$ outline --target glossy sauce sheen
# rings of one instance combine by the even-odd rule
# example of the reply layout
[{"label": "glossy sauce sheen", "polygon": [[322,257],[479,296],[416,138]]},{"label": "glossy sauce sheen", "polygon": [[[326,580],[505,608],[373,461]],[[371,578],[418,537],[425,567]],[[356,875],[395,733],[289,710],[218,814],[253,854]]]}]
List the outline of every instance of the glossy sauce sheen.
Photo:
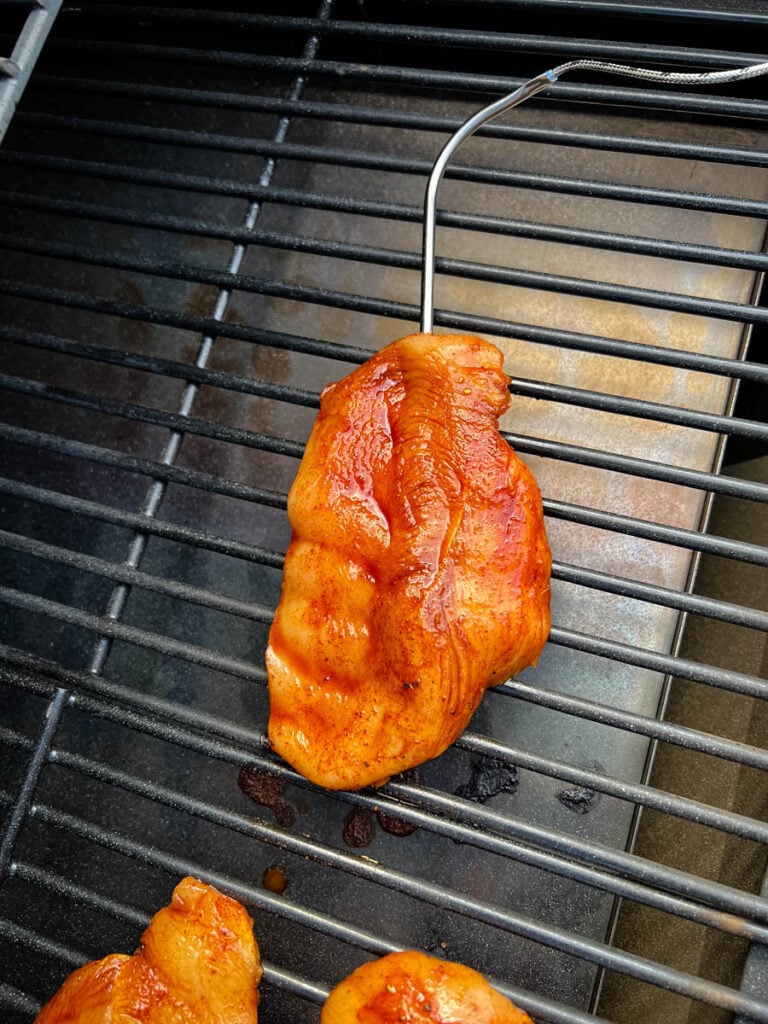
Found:
[{"label": "glossy sauce sheen", "polygon": [[241,904],[203,883],[188,876],[175,888],[170,905],[157,912],[143,935],[139,949],[131,956],[115,953],[76,970],[40,1012],[34,1024],[257,1024],[258,986],[262,971],[252,928],[252,921]]},{"label": "glossy sauce sheen", "polygon": [[498,418],[510,405],[500,350],[477,337],[413,335],[392,343],[344,379],[322,391],[320,411],[287,503],[293,534],[285,563],[282,596],[271,631],[267,657],[271,705],[269,735],[272,748],[310,780],[326,788],[343,789],[385,782],[389,776],[441,754],[463,731],[488,686],[495,686],[537,660],[549,632],[550,553],[544,530],[540,493],[533,476],[498,433]]},{"label": "glossy sauce sheen", "polygon": [[408,951],[389,955],[358,968],[332,991],[322,1010],[320,1024],[533,1024],[530,1017],[489,985],[482,975],[463,965],[441,960],[416,951]]}]

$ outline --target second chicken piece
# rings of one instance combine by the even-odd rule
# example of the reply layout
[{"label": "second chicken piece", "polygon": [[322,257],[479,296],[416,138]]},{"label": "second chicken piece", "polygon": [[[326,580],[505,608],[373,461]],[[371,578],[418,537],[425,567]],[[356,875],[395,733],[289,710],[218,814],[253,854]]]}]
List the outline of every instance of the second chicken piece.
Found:
[{"label": "second chicken piece", "polygon": [[187,876],[176,887],[170,904],[156,913],[144,933],[139,948],[133,955],[115,953],[87,964],[72,973],[36,1018],[35,1024],[215,1024],[257,1024],[258,989],[262,969],[249,915],[240,903],[199,880]]}]

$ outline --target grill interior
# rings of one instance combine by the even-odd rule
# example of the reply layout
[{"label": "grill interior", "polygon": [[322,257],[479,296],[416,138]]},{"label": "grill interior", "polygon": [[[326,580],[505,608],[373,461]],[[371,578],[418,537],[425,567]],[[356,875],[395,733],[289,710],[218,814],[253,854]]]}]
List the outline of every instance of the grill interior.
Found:
[{"label": "grill interior", "polygon": [[[765,80],[683,92],[585,74],[560,83],[466,143],[440,190],[436,329],[481,333],[503,348],[514,399],[501,429],[540,480],[554,558],[552,636],[537,667],[487,694],[468,731],[447,754],[375,792],[327,794],[309,785],[268,751],[264,650],[289,535],[284,502],[324,387],[418,322],[421,204],[427,172],[448,134],[479,107],[547,68],[582,55],[665,68],[719,70],[767,59],[751,49],[768,15],[749,7],[619,3],[299,0],[206,11],[177,5],[64,4],[0,151],[0,340],[0,675],[3,841],[0,850],[3,1020],[27,1023],[75,965],[115,950],[128,950],[184,872],[212,881],[248,905],[266,967],[259,1018],[266,1024],[316,1020],[328,989],[369,956],[412,947],[470,964],[541,1021],[768,1021],[765,698],[768,554],[763,275],[768,196]],[[262,876],[274,864],[287,876],[285,893],[268,890]]]}]

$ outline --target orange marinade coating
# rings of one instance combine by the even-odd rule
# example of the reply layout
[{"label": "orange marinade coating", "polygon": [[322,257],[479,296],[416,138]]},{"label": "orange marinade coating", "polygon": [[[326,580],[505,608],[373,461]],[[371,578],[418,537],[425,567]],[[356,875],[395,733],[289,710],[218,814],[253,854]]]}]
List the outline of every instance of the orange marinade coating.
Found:
[{"label": "orange marinade coating", "polygon": [[479,337],[419,334],[391,343],[344,379],[323,389],[318,417],[287,503],[293,535],[285,560],[282,597],[270,632],[267,660],[270,695],[269,739],[274,750],[311,781],[334,790],[375,784],[442,753],[466,727],[485,690],[535,663],[548,636],[551,556],[545,534],[540,493],[533,476],[498,433],[498,418],[509,406],[508,378],[502,371],[502,353]]},{"label": "orange marinade coating", "polygon": [[388,955],[360,967],[333,989],[322,1009],[320,1024],[533,1024],[530,1017],[498,992],[477,972],[463,965],[438,959],[416,951],[408,951]]},{"label": "orange marinade coating", "polygon": [[138,950],[131,956],[117,953],[87,964],[74,972],[38,1014],[34,1024],[257,1024],[258,986],[262,971],[249,915],[239,902],[188,876],[175,888],[170,905],[156,913],[144,933]]}]

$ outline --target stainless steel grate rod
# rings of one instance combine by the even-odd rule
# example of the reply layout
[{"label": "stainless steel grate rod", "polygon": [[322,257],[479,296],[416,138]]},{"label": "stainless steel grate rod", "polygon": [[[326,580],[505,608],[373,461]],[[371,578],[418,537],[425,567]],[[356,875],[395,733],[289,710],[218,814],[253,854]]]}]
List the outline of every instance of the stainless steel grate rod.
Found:
[{"label": "stainless steel grate rod", "polygon": [[[72,53],[122,56],[185,64],[224,64],[231,68],[268,71],[286,75],[306,73],[311,69],[316,76],[374,85],[391,84],[407,87],[415,86],[422,95],[425,89],[441,88],[486,94],[505,95],[524,83],[524,79],[507,76],[473,74],[454,70],[450,71],[316,59],[311,64],[302,58],[141,43],[57,38],[48,44],[51,51]],[[675,110],[681,113],[698,113],[730,117],[765,118],[768,104],[761,100],[743,100],[720,96],[709,96],[656,89],[651,97],[645,89],[559,83],[555,95],[559,99]]]},{"label": "stainless steel grate rod", "polygon": [[[5,586],[0,586],[0,602],[90,630],[103,637],[116,638],[238,677],[262,683],[267,682],[265,669],[244,660],[102,616]],[[549,643],[664,674],[668,674],[731,692],[761,699],[768,699],[768,685],[765,680],[739,672],[714,667],[677,656],[664,654],[553,626]],[[512,695],[513,690],[505,685],[496,691],[500,694]]]},{"label": "stainless steel grate rod", "polygon": [[[680,469],[674,466],[560,442],[545,441],[504,431],[502,435],[520,454],[533,454],[567,462],[614,471],[760,502],[768,501],[768,485],[702,471]],[[19,443],[71,455],[84,460],[122,468],[129,472],[150,475],[216,493],[284,508],[286,496],[200,471],[185,469],[129,455],[119,451],[6,424],[0,424],[0,436]]]},{"label": "stainless steel grate rod", "polygon": [[[28,12],[16,37],[9,40],[9,46],[2,52],[10,54],[0,62],[0,140],[3,137],[13,116],[61,6],[61,0],[36,0],[24,4]],[[8,5],[9,0],[5,0],[4,7]]]},{"label": "stainless steel grate rod", "polygon": [[[746,1014],[761,1022],[768,1022],[768,1004],[745,997],[723,985],[706,981],[656,963],[489,904],[482,904],[446,889],[379,866],[365,859],[316,844],[290,833],[277,833],[250,818],[210,806],[152,784],[148,787],[138,781],[93,763],[101,776],[121,777],[122,786],[220,825],[229,831],[235,830],[271,842],[277,842],[281,847],[363,879],[415,898],[421,903],[433,904],[496,928],[545,945],[564,953],[669,989],[694,1000]],[[104,834],[99,827],[44,804],[37,804],[35,818],[123,852],[128,845],[138,845],[115,833]]]},{"label": "stainless steel grate rod", "polygon": [[[528,325],[506,323],[516,338],[570,349],[656,363],[768,384],[768,368],[761,364],[720,357],[569,332],[543,329]],[[180,368],[188,365],[159,357],[126,352],[41,332],[25,330],[0,323],[0,338],[32,346],[70,353],[116,365],[129,366],[172,377],[183,377]],[[277,348],[311,354],[352,363],[362,363],[370,356],[370,350],[261,328],[254,326],[222,323],[219,328],[220,335],[251,343],[258,343]],[[170,310],[120,303],[108,308],[119,310],[118,315],[133,319],[152,318],[152,322],[193,330],[195,325],[213,323],[209,318],[190,317]],[[194,378],[219,387],[240,391],[259,386],[250,379],[219,371],[189,366],[188,371]]]},{"label": "stainless steel grate rod", "polygon": [[[21,394],[34,395],[40,399],[78,407],[125,418],[172,427],[182,426],[189,420],[189,432],[231,443],[257,448],[300,458],[304,449],[301,443],[253,431],[217,424],[211,421],[99,396],[73,389],[42,385],[38,380],[0,373],[0,390]],[[699,429],[729,436],[745,437],[757,440],[768,440],[768,425],[756,420],[747,420],[689,409],[539,381],[513,378],[510,387],[512,394],[569,405]],[[320,398],[317,393],[253,378],[247,393],[293,404],[316,407]]]},{"label": "stainless steel grate rod", "polygon": [[[437,211],[437,225],[523,238],[597,248],[646,256],[757,271],[768,268],[768,254],[756,252],[551,225],[491,216]],[[245,229],[160,213],[138,212],[129,209],[53,199],[48,196],[0,192],[0,204],[20,209],[44,209],[60,215],[82,218],[110,224],[121,224],[219,239],[233,242],[246,240]],[[225,194],[238,193],[238,183],[204,179],[128,167],[50,157],[0,150],[0,162],[115,180]],[[306,193],[270,187],[260,191],[260,196],[275,203],[298,204],[356,215],[377,217],[406,222],[421,220],[419,207]],[[401,250],[384,249],[310,237],[255,230],[250,238],[257,244],[328,255],[359,252],[375,254],[370,259],[401,259],[404,266],[411,265],[415,255]],[[20,236],[2,236],[2,246],[44,247],[46,242]],[[463,266],[467,262],[443,258],[440,262],[444,268]],[[650,361],[658,347],[650,346]]]},{"label": "stainless steel grate rod", "polygon": [[[274,615],[274,607],[227,597],[216,592],[146,573],[135,567],[89,555],[47,543],[25,535],[0,529],[0,541],[5,547],[107,578],[116,583],[121,582],[238,616],[270,623]],[[553,560],[552,577],[586,588],[617,594],[634,599],[764,631],[768,631],[768,613],[733,603],[669,589],[664,587]],[[282,566],[282,554],[267,550],[265,562],[274,566]]]},{"label": "stainless steel grate rod", "polygon": [[[294,920],[314,932],[328,936],[377,956],[402,948],[378,935],[362,930],[341,921],[312,914],[276,897],[272,897],[264,890],[245,885],[237,879],[211,870],[196,862],[154,849],[138,842],[122,839],[119,852],[131,858],[156,867],[175,878],[188,874],[204,879],[251,906]],[[553,1024],[598,1024],[602,1024],[600,1019],[498,981],[497,987],[518,1003],[524,1003],[535,1013]],[[39,948],[50,944],[33,932],[19,930],[17,926],[0,918],[0,931],[11,930],[22,941],[27,941]],[[109,847],[108,834],[82,821],[81,826],[88,841]],[[316,997],[324,998],[325,986],[309,986],[305,983],[293,990],[315,1001]],[[297,977],[287,972],[276,971],[272,980],[279,985],[284,978],[290,983]],[[70,952],[65,947],[59,947],[63,958]],[[39,877],[40,884],[46,884],[45,877]]]},{"label": "stainless steel grate rod", "polygon": [[[21,112],[19,116],[19,124],[40,128],[47,133],[53,130],[70,131],[103,137],[111,137],[216,151],[236,152],[256,156],[342,166],[425,177],[432,171],[432,161],[399,157],[383,152],[372,153],[365,151],[317,145],[283,142],[239,136],[230,136],[86,118]],[[768,202],[735,196],[711,195],[637,184],[626,185],[619,183],[532,173],[489,167],[454,164],[446,169],[445,178],[482,184],[547,191],[554,193],[706,211],[765,218],[768,213]]]},{"label": "stainless steel grate rod", "polygon": [[[57,760],[73,762],[80,771],[85,770],[104,781],[208,820],[225,828],[256,836],[313,859],[416,898],[421,902],[434,903],[474,919],[641,979],[662,985],[690,998],[748,1014],[758,1020],[768,1020],[768,1005],[741,996],[724,986],[705,981],[558,929],[491,906],[482,904],[428,883],[379,866],[366,859],[325,847],[289,833],[276,833],[270,828],[241,815],[208,805],[151,783],[146,783],[98,763],[57,752]],[[104,844],[120,852],[127,852],[139,844],[112,832],[106,836],[99,827],[43,804],[35,806],[36,819]]]},{"label": "stainless steel grate rod", "polygon": [[[650,883],[650,876],[638,883],[629,879],[606,874],[589,864],[577,864],[558,853],[554,854],[523,845],[498,833],[491,812],[474,813],[473,804],[464,809],[450,808],[449,816],[437,816],[399,802],[392,808],[401,819],[449,838],[549,872],[591,885],[715,929],[761,942],[768,940],[768,927],[758,922],[768,917],[768,905],[760,905],[751,898],[721,885],[704,904],[695,903],[696,893],[690,892],[681,897],[671,896]],[[359,873],[360,862],[367,863],[366,859],[302,837],[295,841],[280,830],[209,803],[190,798],[181,793],[73,753],[57,749],[53,756],[57,765],[107,784],[249,835],[268,843],[350,873]],[[379,805],[378,796],[350,794],[351,802],[370,809]],[[414,794],[437,806],[443,795],[416,786]],[[426,884],[417,876],[397,872],[406,889]],[[382,866],[371,879],[388,887],[390,871]],[[454,909],[463,914],[466,908],[460,895]],[[709,908],[712,901],[728,908],[723,912]],[[280,776],[290,777],[295,774],[277,771]]]},{"label": "stainless steel grate rod", "polygon": [[[0,493],[65,511],[75,515],[110,523],[130,529],[142,527],[156,536],[247,561],[278,567],[282,565],[282,555],[270,550],[158,519],[150,520],[142,515],[0,476]],[[562,502],[545,499],[545,513],[555,518],[560,518],[599,529],[612,530],[689,549],[758,565],[768,566],[768,548],[749,543],[619,515]]]},{"label": "stainless steel grate rod", "polygon": [[[0,679],[20,689],[37,691],[42,675],[28,676],[27,672],[44,673],[45,678],[64,680],[77,692],[77,704],[96,715],[120,721],[121,708],[130,707],[137,713],[134,727],[182,746],[198,750],[208,756],[230,759],[236,764],[251,763],[257,754],[270,756],[264,734],[224,719],[156,697],[136,692],[111,680],[63,669],[57,664],[0,644],[0,652],[8,665],[18,665],[20,669],[0,668]],[[469,731],[456,742],[462,749],[538,772],[667,813],[760,842],[764,841],[767,826],[750,818],[640,784],[623,781],[590,772],[493,741]],[[680,735],[678,727],[662,722],[659,738],[667,742],[690,746],[692,735],[701,751],[736,763],[768,768],[768,753],[697,731],[685,730]],[[431,810],[439,819],[442,811],[434,790],[431,795],[418,794],[419,808]],[[619,709],[613,709],[613,726],[622,722],[637,732],[643,731],[635,716],[623,715]],[[270,759],[270,770],[303,786],[301,779],[283,764]],[[473,822],[487,828],[491,820],[479,808],[472,808]],[[404,800],[412,805],[417,799],[407,785]],[[154,728],[150,723],[159,716],[166,723]],[[455,801],[448,808],[449,817],[456,812]],[[222,742],[237,744],[237,748],[221,746]]]},{"label": "stainless steel grate rod", "polygon": [[[296,101],[281,98],[134,82],[92,78],[79,78],[61,74],[36,74],[30,89],[114,96],[255,112],[285,114],[322,120],[438,132],[451,134],[462,124],[461,118],[389,108],[381,109],[337,102],[331,103],[308,100]],[[546,128],[510,123],[488,123],[476,131],[477,136],[514,141],[538,142],[545,144],[679,158],[757,166],[768,166],[768,152],[731,145],[718,145],[708,142],[698,145],[684,142],[555,127]]]},{"label": "stainless steel grate rod", "polygon": [[[759,306],[625,285],[588,281],[575,277],[509,268],[453,258],[437,258],[434,265],[439,272],[461,278],[617,302],[742,322],[768,324],[768,313]],[[0,235],[0,248],[34,253],[39,255],[100,266],[131,270],[137,273],[205,283],[246,292],[260,293],[274,285],[269,279],[225,271],[146,258],[138,259],[60,243]],[[420,270],[423,262],[416,254],[400,250],[265,232],[255,234],[253,241],[264,246],[375,264],[380,266]],[[768,270],[768,254],[755,254],[753,270]],[[163,220],[147,217],[141,227],[162,227]],[[208,235],[198,223],[191,233]],[[177,222],[173,230],[186,230]],[[720,250],[724,260],[728,250]],[[231,238],[232,232],[223,232]]]},{"label": "stainless steel grate rod", "polygon": [[[232,197],[268,199],[272,203],[408,222],[421,222],[422,213],[419,206],[307,192],[274,185],[264,189],[239,181],[162,171],[5,149],[0,151],[0,163],[40,168],[57,172]],[[596,247],[656,257],[732,266],[743,269],[764,269],[766,254],[718,247],[552,225],[494,216],[441,210],[437,214],[437,225],[490,233]],[[166,214],[155,214],[37,195],[0,191],[0,204],[23,209],[43,210],[61,215],[196,234],[233,241],[241,240],[241,229],[217,225]],[[702,198],[690,192],[690,203],[700,202]],[[649,359],[653,360],[657,347],[649,346]]]},{"label": "stainless steel grate rod", "polygon": [[[756,63],[761,56],[708,49],[638,43],[615,43],[604,40],[583,40],[570,37],[529,32],[485,31],[468,26],[459,29],[423,24],[417,25],[340,19],[334,18],[323,21],[317,18],[287,15],[170,8],[163,9],[156,6],[133,5],[107,6],[97,3],[88,5],[87,10],[92,16],[108,14],[110,18],[125,19],[149,17],[154,23],[180,25],[212,25],[317,35],[320,40],[339,37],[397,43],[412,43],[416,34],[420,43],[437,46],[476,46],[483,50],[538,52],[542,50],[578,56],[599,56],[616,60],[622,58],[656,62],[678,61],[682,64],[722,66],[728,68],[740,62]],[[768,19],[763,12],[754,12],[754,25],[768,26]]]}]

